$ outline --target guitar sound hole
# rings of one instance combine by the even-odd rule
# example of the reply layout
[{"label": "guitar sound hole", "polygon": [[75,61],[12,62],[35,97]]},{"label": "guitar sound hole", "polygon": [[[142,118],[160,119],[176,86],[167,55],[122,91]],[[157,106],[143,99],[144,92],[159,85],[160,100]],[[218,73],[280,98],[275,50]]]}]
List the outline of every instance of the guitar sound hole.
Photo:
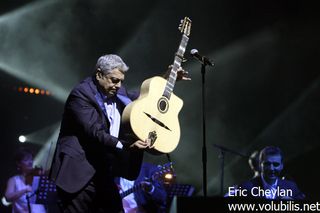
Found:
[{"label": "guitar sound hole", "polygon": [[167,100],[162,98],[162,99],[159,100],[158,105],[159,111],[163,113],[167,112],[168,108],[168,104]]},{"label": "guitar sound hole", "polygon": [[166,107],[166,102],[165,101],[161,101],[160,103],[160,107],[161,111],[165,111]]}]

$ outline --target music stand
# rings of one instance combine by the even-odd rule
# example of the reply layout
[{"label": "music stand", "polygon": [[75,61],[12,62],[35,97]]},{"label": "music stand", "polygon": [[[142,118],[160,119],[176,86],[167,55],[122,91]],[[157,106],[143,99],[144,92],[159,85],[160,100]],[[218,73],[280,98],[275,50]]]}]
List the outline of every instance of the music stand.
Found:
[{"label": "music stand", "polygon": [[192,185],[188,184],[167,184],[169,185],[165,185],[165,186],[167,193],[168,197],[171,198],[175,196],[192,196],[193,193],[195,189]]},{"label": "music stand", "polygon": [[55,183],[48,178],[48,176],[43,176],[45,175],[41,176],[40,177],[38,191],[36,198],[36,203],[39,204],[43,204],[45,205],[55,203],[57,199],[56,187]]},{"label": "music stand", "polygon": [[164,185],[167,193],[167,207],[171,206],[172,200],[176,197],[191,197],[193,194],[195,190],[194,186],[193,186],[189,184],[166,184]]},{"label": "music stand", "polygon": [[42,175],[40,176],[35,176],[33,177],[32,188],[32,192],[29,196],[29,194],[26,195],[29,213],[31,213],[31,208],[30,204],[42,204],[46,206],[49,204],[53,204],[56,203],[57,199],[56,187],[55,183],[48,178],[48,176]]}]

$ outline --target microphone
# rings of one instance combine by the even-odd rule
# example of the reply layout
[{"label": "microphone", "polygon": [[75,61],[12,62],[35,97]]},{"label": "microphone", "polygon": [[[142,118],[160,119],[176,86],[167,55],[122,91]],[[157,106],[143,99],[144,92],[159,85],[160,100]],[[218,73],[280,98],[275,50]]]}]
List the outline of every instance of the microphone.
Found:
[{"label": "microphone", "polygon": [[201,64],[206,65],[212,66],[215,64],[209,60],[211,59],[208,59],[207,57],[200,55],[197,49],[192,49],[190,52],[191,56],[198,60],[198,62],[199,60]]}]

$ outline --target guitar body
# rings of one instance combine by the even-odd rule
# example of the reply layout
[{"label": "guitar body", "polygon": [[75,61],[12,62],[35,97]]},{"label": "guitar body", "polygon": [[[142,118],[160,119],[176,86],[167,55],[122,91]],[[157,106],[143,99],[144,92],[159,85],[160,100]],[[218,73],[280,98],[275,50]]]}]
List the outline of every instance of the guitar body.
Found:
[{"label": "guitar body", "polygon": [[183,105],[183,101],[178,97],[172,93],[171,94],[170,99],[164,97],[162,93],[165,89],[167,81],[161,77],[153,77],[144,81],[141,87],[140,95],[138,99],[127,105],[123,112],[122,119],[122,123],[132,131],[137,138],[144,141],[145,139],[150,138],[150,134],[155,134],[157,138],[153,141],[154,149],[156,152],[165,153],[170,153],[177,147],[180,137],[180,126],[178,118],[178,115]]}]

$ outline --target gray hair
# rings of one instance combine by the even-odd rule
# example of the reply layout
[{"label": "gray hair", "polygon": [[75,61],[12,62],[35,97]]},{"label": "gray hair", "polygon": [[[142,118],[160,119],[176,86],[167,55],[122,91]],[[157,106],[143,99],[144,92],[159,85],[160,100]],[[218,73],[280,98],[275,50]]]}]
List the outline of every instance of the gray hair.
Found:
[{"label": "gray hair", "polygon": [[117,68],[123,72],[126,72],[129,68],[118,55],[112,54],[108,54],[100,57],[99,58],[97,61],[95,68],[96,70],[99,69],[104,73],[106,74],[112,70],[116,68]]}]

